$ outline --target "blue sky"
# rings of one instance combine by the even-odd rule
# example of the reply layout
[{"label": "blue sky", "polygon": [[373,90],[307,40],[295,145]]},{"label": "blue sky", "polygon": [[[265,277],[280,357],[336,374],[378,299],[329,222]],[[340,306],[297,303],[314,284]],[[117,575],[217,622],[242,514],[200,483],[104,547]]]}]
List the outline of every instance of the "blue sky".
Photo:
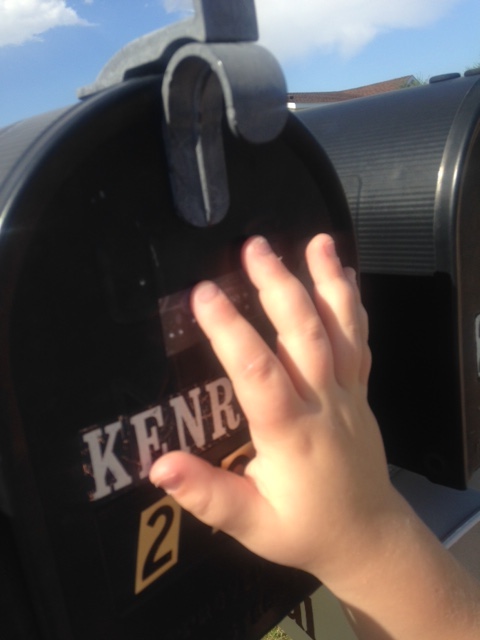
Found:
[{"label": "blue sky", "polygon": [[[256,0],[262,43],[273,51],[282,64],[290,91],[324,91],[345,89],[411,74],[424,79],[442,73],[463,70],[480,62],[480,0]],[[0,127],[17,120],[75,102],[77,88],[92,82],[105,62],[126,43],[143,34],[159,28],[188,14],[191,0],[0,0]]]}]

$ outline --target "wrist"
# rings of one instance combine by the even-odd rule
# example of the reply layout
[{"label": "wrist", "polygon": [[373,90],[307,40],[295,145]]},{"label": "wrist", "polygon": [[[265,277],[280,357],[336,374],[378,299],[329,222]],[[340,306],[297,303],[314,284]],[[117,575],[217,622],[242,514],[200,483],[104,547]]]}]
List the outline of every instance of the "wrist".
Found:
[{"label": "wrist", "polygon": [[414,640],[467,640],[480,637],[480,586],[455,560],[420,519],[400,494],[393,490],[392,501],[388,508],[379,513],[372,528],[366,528],[364,535],[358,534],[357,539],[358,543],[348,563],[323,578],[324,583],[344,605],[350,614],[358,636],[369,640],[391,638]]},{"label": "wrist", "polygon": [[414,530],[421,529],[424,536],[424,526],[407,502],[390,484],[385,492],[380,505],[373,511],[352,518],[349,531],[338,532],[336,536],[338,541],[336,554],[331,553],[327,560],[319,563],[312,572],[323,583],[339,598],[354,597],[358,591],[360,595],[364,594],[366,586],[377,580],[380,576],[385,575],[385,571],[388,567],[399,563],[410,538],[415,539],[419,536]]}]

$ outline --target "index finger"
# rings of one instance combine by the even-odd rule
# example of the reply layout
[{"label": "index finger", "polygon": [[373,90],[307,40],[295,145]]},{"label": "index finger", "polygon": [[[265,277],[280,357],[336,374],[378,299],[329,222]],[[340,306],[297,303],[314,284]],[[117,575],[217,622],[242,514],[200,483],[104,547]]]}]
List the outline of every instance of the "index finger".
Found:
[{"label": "index finger", "polygon": [[254,328],[239,312],[217,285],[212,282],[203,282],[193,289],[191,300],[192,310],[200,326],[210,341],[213,349],[231,380],[237,397],[251,426],[261,425],[262,432],[265,436],[271,430],[277,434],[281,423],[288,424],[290,418],[300,409],[301,399],[283,365]]}]

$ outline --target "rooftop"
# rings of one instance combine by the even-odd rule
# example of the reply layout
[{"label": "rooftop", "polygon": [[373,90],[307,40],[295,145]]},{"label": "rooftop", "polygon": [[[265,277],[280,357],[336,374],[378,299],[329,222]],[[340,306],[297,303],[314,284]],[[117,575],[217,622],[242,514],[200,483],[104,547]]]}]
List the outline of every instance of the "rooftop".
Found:
[{"label": "rooftop", "polygon": [[340,91],[326,92],[315,92],[293,93],[288,94],[288,102],[296,104],[309,104],[332,103],[344,101],[369,96],[405,88],[410,86],[414,86],[417,82],[416,78],[412,75],[409,75],[394,79],[363,86],[357,88]]}]

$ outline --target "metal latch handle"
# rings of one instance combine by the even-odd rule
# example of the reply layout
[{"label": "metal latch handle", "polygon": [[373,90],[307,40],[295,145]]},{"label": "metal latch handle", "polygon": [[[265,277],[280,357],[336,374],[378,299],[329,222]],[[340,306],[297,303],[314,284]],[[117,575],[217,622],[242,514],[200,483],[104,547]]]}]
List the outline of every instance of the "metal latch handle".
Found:
[{"label": "metal latch handle", "polygon": [[85,97],[131,78],[146,75],[163,75],[162,90],[165,120],[165,139],[169,161],[173,194],[177,210],[181,217],[198,227],[218,223],[225,215],[229,207],[228,184],[223,146],[222,122],[224,110],[231,133],[251,143],[260,144],[274,140],[282,130],[287,119],[286,86],[283,74],[277,61],[267,50],[253,43],[258,37],[254,0],[194,0],[195,17],[133,41],[113,57],[103,69],[94,84],[81,90],[78,95]]}]

